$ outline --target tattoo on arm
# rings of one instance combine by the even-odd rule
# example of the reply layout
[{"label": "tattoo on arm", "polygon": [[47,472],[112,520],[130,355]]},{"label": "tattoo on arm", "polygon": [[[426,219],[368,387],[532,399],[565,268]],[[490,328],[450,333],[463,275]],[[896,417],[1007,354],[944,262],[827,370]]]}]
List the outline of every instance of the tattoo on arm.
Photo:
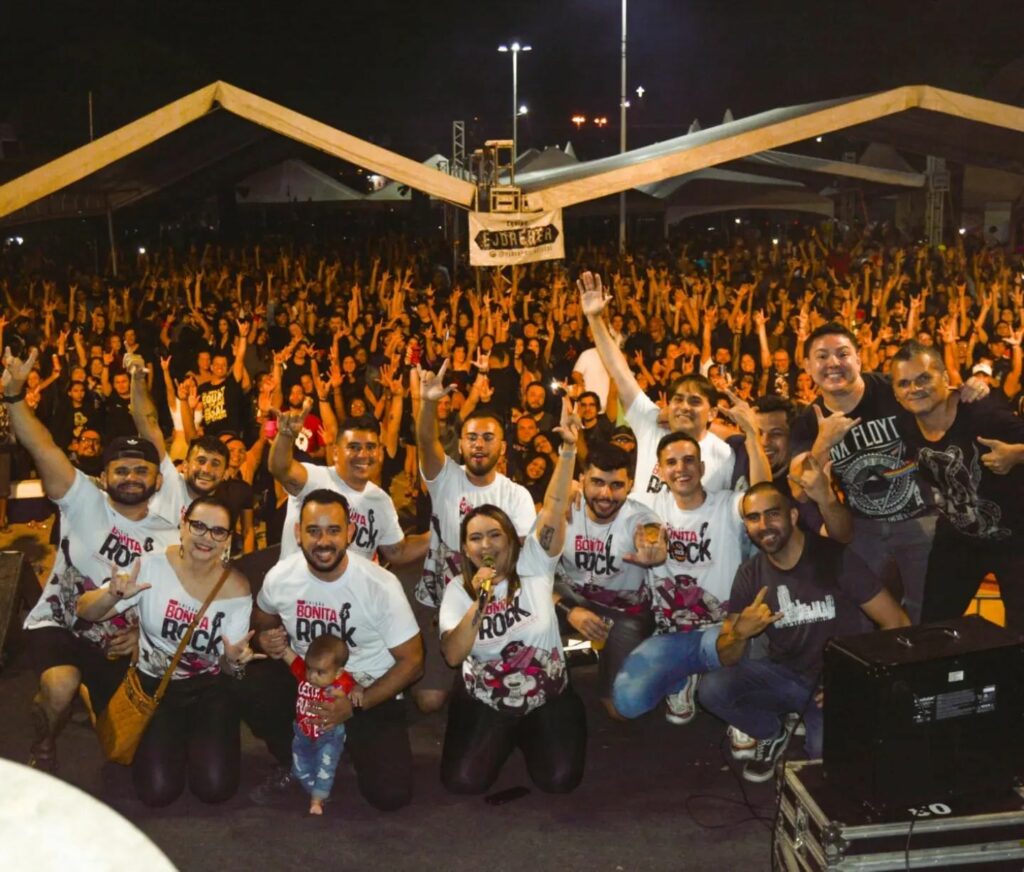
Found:
[{"label": "tattoo on arm", "polygon": [[551,546],[555,533],[555,528],[552,526],[543,526],[539,532],[538,540],[543,549],[547,549]]}]

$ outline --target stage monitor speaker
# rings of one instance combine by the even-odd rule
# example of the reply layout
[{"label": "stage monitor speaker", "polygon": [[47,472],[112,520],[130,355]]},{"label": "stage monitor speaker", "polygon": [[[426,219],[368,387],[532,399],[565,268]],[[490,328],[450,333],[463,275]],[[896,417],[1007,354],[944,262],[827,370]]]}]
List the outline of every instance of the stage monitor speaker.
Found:
[{"label": "stage monitor speaker", "polygon": [[22,552],[14,551],[0,551],[0,659],[1,661],[12,629],[17,622],[22,604],[33,604],[39,596],[39,586],[31,567],[30,562]]},{"label": "stage monitor speaker", "polygon": [[950,621],[829,640],[824,653],[824,778],[880,812],[974,794],[1009,791],[1024,768],[1024,743],[1020,739],[1024,725],[1024,638],[974,615]]}]

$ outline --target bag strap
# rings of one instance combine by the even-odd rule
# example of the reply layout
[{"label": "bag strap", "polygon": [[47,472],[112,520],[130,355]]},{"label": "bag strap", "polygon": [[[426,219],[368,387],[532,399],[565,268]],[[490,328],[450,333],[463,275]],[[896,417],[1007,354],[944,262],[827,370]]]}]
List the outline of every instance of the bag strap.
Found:
[{"label": "bag strap", "polygon": [[159,702],[167,690],[174,673],[195,630],[209,606],[231,573],[231,567],[226,567],[217,582],[188,626],[186,631],[154,695],[155,702]]}]

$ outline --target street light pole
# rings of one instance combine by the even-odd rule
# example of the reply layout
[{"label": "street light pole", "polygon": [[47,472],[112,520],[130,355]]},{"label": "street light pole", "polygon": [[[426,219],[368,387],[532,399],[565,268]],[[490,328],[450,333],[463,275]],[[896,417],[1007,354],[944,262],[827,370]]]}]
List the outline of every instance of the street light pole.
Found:
[{"label": "street light pole", "polygon": [[[627,0],[622,0],[621,53],[620,102],[620,153],[626,152],[627,71],[626,65],[627,59]],[[620,195],[619,208],[619,246],[620,252],[624,252],[626,245],[626,191],[621,191]]]},{"label": "street light pole", "polygon": [[512,78],[513,82],[512,95],[513,142],[512,159],[514,165],[518,152],[517,144],[518,140],[518,116],[520,112],[518,101],[518,54],[521,52],[532,51],[532,45],[521,45],[517,40],[507,45],[499,45],[498,52],[510,52],[512,56]]}]

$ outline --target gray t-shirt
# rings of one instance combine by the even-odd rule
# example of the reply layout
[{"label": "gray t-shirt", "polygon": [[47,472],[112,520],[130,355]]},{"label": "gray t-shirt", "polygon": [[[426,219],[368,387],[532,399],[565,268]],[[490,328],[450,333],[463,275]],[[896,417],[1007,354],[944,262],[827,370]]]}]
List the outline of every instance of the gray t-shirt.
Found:
[{"label": "gray t-shirt", "polygon": [[803,553],[793,569],[782,570],[771,563],[763,552],[741,565],[736,574],[729,599],[729,612],[736,615],[752,603],[762,587],[769,587],[764,601],[773,612],[783,612],[785,616],[764,630],[768,643],[768,657],[811,679],[818,677],[821,670],[823,648],[828,638],[860,631],[858,607],[878,594],[882,588],[880,580],[856,553],[839,543],[814,534],[807,534]]}]

